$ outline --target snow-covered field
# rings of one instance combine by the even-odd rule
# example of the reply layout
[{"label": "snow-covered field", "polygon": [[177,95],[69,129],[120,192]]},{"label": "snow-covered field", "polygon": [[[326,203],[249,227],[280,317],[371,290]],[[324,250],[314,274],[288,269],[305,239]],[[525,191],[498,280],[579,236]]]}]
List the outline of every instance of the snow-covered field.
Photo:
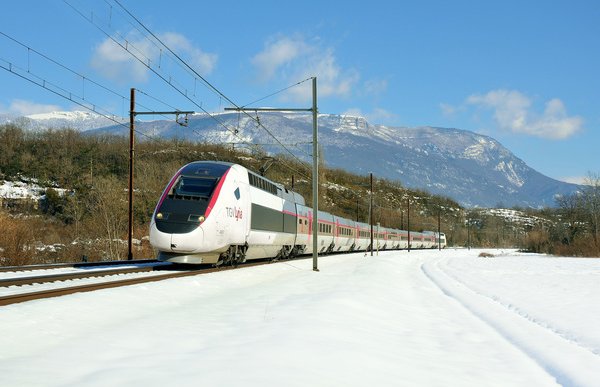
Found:
[{"label": "snow-covered field", "polygon": [[312,272],[312,260],[302,260],[68,296],[0,307],[0,386],[452,386],[501,386],[600,385],[600,259],[574,259],[522,254],[511,251],[488,250],[495,258],[477,257],[481,250],[450,250],[383,252],[374,257],[355,254],[319,258],[320,272]]}]

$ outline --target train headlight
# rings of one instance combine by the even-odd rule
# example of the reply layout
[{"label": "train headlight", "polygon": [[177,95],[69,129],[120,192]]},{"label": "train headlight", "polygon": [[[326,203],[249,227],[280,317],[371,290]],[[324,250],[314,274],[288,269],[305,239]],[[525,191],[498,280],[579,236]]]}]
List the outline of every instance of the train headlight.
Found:
[{"label": "train headlight", "polygon": [[156,214],[156,219],[163,219],[163,214],[160,212]]},{"label": "train headlight", "polygon": [[188,221],[193,222],[197,222],[202,223],[205,219],[205,217],[201,215],[193,214],[192,214],[188,216]]}]

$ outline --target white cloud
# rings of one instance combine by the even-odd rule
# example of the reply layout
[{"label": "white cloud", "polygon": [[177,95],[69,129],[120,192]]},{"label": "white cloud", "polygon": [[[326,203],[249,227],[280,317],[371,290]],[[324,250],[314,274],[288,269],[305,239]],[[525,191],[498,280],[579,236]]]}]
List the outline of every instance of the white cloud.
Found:
[{"label": "white cloud", "polygon": [[[143,82],[147,80],[148,76],[148,71],[146,67],[111,39],[107,38],[95,49],[91,62],[92,67],[102,75],[112,80],[123,81],[133,80],[137,82]],[[137,56],[146,55],[144,49],[138,47],[139,52],[135,52]]]},{"label": "white cloud", "polygon": [[452,105],[444,103],[440,103],[440,109],[441,109],[444,116],[450,117],[454,116],[459,109],[459,108],[456,107]]},{"label": "white cloud", "polygon": [[282,67],[287,65],[300,56],[308,55],[312,48],[299,38],[282,37],[281,39],[269,41],[265,46],[264,50],[254,56],[251,60],[252,64],[258,69],[258,75],[262,81],[267,81],[273,78]]},{"label": "white cloud", "polygon": [[536,114],[531,110],[532,101],[525,95],[517,91],[500,89],[491,91],[483,95],[472,95],[467,98],[467,104],[488,108],[494,110],[494,119],[500,128],[514,132],[550,139],[564,139],[569,137],[581,130],[583,123],[582,118],[575,116],[569,117],[561,100],[555,99],[548,101],[543,114]]},{"label": "white cloud", "polygon": [[40,104],[24,100],[16,99],[13,100],[8,108],[8,112],[14,114],[22,116],[27,115],[46,113],[64,110],[60,106],[56,105],[44,104]]},{"label": "white cloud", "polygon": [[[290,37],[282,36],[267,42],[263,50],[252,58],[251,62],[256,68],[259,80],[266,82],[276,78],[282,82],[290,84],[313,76],[317,77],[318,98],[330,96],[346,97],[350,96],[360,77],[359,73],[353,69],[344,69],[338,64],[332,48],[322,47],[315,43],[306,42],[301,36]],[[312,98],[310,82],[306,82],[301,85],[289,89],[284,98],[298,102],[306,102]]]},{"label": "white cloud", "polygon": [[372,95],[379,95],[385,93],[386,90],[387,92],[388,85],[388,81],[386,80],[368,80],[364,82],[364,88],[366,93]]},{"label": "white cloud", "polygon": [[[129,81],[144,82],[149,78],[149,69],[132,55],[152,64],[156,67],[160,66],[165,67],[167,60],[166,54],[155,45],[137,33],[130,32],[122,43],[128,47],[129,53],[108,37],[95,48],[91,61],[92,67],[108,78],[118,81]],[[195,70],[204,75],[214,71],[218,58],[216,54],[207,53],[196,47],[183,35],[176,33],[168,32],[157,36],[176,53],[190,64]]]},{"label": "white cloud", "polygon": [[159,36],[160,39],[175,52],[179,55],[187,56],[192,67],[201,74],[210,74],[216,66],[218,58],[217,54],[207,53],[196,47],[183,35],[176,33],[169,32]]}]

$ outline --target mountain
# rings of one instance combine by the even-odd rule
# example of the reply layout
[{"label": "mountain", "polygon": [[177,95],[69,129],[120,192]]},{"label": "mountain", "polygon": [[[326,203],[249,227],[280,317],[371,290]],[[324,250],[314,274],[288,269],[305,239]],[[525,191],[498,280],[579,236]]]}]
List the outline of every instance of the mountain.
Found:
[{"label": "mountain", "polygon": [[[450,197],[468,207],[478,206],[482,207],[511,206],[535,207],[554,206],[556,195],[571,193],[581,189],[578,185],[558,181],[545,176],[529,167],[493,138],[464,130],[429,127],[391,127],[370,124],[362,117],[326,114],[320,114],[318,118],[319,130],[319,142],[326,165],[364,175],[372,171],[375,177],[399,181],[403,186],[420,189]],[[239,113],[197,114],[190,116],[187,127],[179,126],[174,120],[136,121],[139,141],[149,137],[176,138],[214,143],[229,144],[233,147],[249,147],[253,144],[261,144],[268,152],[289,154],[286,149],[303,160],[310,162],[312,134],[312,115],[304,113],[261,112],[258,116],[262,127],[255,122],[256,113],[252,113],[252,117]],[[90,126],[86,133],[93,134],[111,133],[128,136],[128,128],[120,124],[94,128]],[[77,127],[85,127],[85,122],[77,122]]]},{"label": "mountain", "polygon": [[[70,128],[78,131],[82,131],[110,126],[115,124],[115,121],[119,122],[120,118],[116,116],[114,121],[103,116],[90,112],[76,111],[70,112],[55,112],[36,114],[24,116],[18,116],[7,114],[0,114],[0,123],[15,123],[27,130],[38,131],[51,129]],[[128,120],[124,122],[128,124]]]}]

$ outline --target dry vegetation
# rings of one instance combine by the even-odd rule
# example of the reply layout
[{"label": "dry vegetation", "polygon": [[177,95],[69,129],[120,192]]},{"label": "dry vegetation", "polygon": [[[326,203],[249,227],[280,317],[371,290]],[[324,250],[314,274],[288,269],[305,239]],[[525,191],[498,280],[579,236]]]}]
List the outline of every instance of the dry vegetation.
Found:
[{"label": "dry vegetation", "polygon": [[[0,209],[0,265],[17,265],[29,263],[124,259],[126,255],[128,156],[128,139],[110,136],[90,137],[68,129],[36,133],[27,132],[14,125],[0,126],[0,179],[13,179],[23,176],[33,178],[48,188],[44,199],[38,203],[25,201],[3,200]],[[563,254],[598,256],[598,245],[593,237],[593,217],[584,216],[579,205],[568,202],[579,210],[569,212],[565,204],[555,211],[536,214],[554,220],[556,227],[541,229],[512,224],[496,217],[470,213],[449,199],[403,188],[399,183],[375,177],[373,219],[385,227],[407,228],[407,200],[411,201],[410,228],[415,231],[437,230],[438,214],[450,245],[460,246],[507,247],[519,246],[535,251],[549,251]],[[139,142],[136,147],[134,216],[134,258],[150,258],[155,255],[146,239],[148,224],[156,202],[169,178],[184,164],[197,160],[219,160],[239,163],[257,172],[265,163],[266,154],[252,154],[217,145],[192,143],[173,140]],[[369,177],[354,175],[342,170],[333,170],[320,166],[320,209],[368,223],[369,207]],[[311,199],[310,167],[278,155],[266,174],[269,179],[282,183],[303,195],[309,204]],[[53,187],[60,187],[68,191],[62,196]],[[473,220],[468,228],[466,219]]]}]

